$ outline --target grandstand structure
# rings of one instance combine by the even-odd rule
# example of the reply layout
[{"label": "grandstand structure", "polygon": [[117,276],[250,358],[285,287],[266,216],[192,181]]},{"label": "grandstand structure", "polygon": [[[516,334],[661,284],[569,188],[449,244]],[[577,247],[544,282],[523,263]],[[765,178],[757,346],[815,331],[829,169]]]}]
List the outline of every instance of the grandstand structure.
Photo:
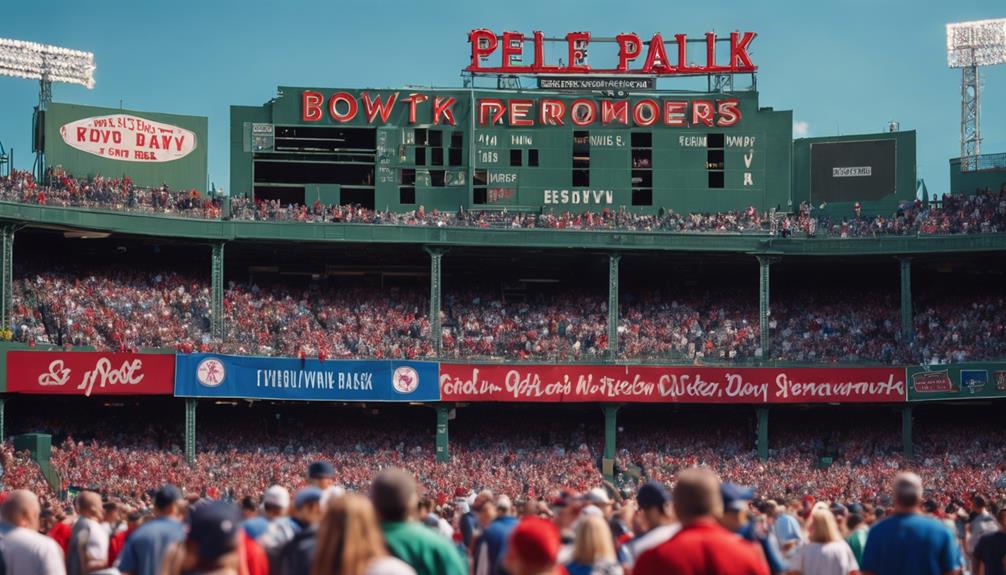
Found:
[{"label": "grandstand structure", "polygon": [[[992,332],[1006,339],[1000,310],[1006,242],[1001,220],[1006,171],[997,156],[965,173],[950,159],[953,198],[917,199],[914,131],[793,139],[792,113],[763,106],[755,85],[735,90],[733,78],[757,73],[738,36],[701,41],[722,48],[701,71],[645,57],[655,41],[641,42],[638,71],[630,58],[612,69],[520,63],[517,37],[474,30],[468,85],[460,88],[351,89],[283,86],[266,105],[231,107],[231,193],[218,197],[206,189],[206,118],[50,104],[44,130],[49,182],[6,179],[0,208],[3,351],[0,421],[30,395],[79,396],[81,410],[147,395],[169,397],[184,415],[184,450],[190,463],[198,452],[197,412],[236,402],[329,402],[375,410],[391,402],[435,411],[437,459],[450,458],[449,430],[458,413],[484,402],[594,405],[603,424],[603,472],[614,476],[620,410],[645,404],[672,417],[694,404],[724,405],[748,415],[758,456],[768,459],[771,415],[846,404],[900,424],[903,455],[913,454],[913,413],[923,401],[1000,402],[1006,395],[1006,358],[978,322],[957,326],[970,351],[932,351],[953,362],[930,366],[917,337],[933,350],[935,337],[944,305],[992,306]],[[708,347],[633,345],[642,330],[674,332],[685,324],[674,310],[693,304],[696,319],[719,319],[725,336],[697,335]],[[373,346],[336,332],[384,321],[393,313],[407,318]],[[88,310],[64,310],[47,296],[60,294],[105,311],[91,336],[79,327]],[[166,312],[113,336],[112,318],[163,305]],[[161,286],[149,302],[117,303],[123,285]],[[665,87],[678,76],[708,78],[708,90],[697,92]],[[188,198],[188,209],[149,191],[165,184]],[[186,333],[144,337],[178,320]],[[939,212],[942,223],[927,231],[916,223]],[[476,334],[478,323],[493,324],[492,339]],[[535,79],[544,87],[521,88],[515,77]],[[252,345],[246,332],[260,330],[270,335]],[[385,346],[391,332],[412,347]],[[365,319],[356,324],[331,319],[353,313]],[[532,330],[522,318],[545,309]],[[320,328],[297,335],[305,321]],[[953,208],[978,196],[977,207]]]}]

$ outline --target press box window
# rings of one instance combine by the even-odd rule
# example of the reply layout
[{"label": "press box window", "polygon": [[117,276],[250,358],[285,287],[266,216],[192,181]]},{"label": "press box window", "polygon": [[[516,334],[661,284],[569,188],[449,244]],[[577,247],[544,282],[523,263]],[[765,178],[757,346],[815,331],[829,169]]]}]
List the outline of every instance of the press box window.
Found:
[{"label": "press box window", "polygon": [[473,204],[487,204],[487,189],[484,187],[477,187],[473,189]]},{"label": "press box window", "polygon": [[441,130],[428,130],[428,138],[427,145],[433,147],[442,147],[443,143],[443,134]]},{"label": "press box window", "polygon": [[449,166],[462,166],[462,150],[460,147],[454,148],[453,147],[449,149]]},{"label": "press box window", "polygon": [[416,204],[415,195],[415,188],[411,186],[401,186],[400,189],[400,204]]},{"label": "press box window", "polygon": [[430,170],[430,182],[432,187],[445,187],[445,170]]},{"label": "press box window", "polygon": [[528,152],[528,163],[527,161],[528,166],[537,167],[539,164],[539,149],[529,149]]},{"label": "press box window", "polygon": [[713,149],[718,148],[724,148],[724,134],[720,133],[716,134],[707,134],[707,148]]},{"label": "press box window", "polygon": [[417,147],[415,150],[415,165],[420,166],[426,165],[426,149],[423,147]]},{"label": "press box window", "polygon": [[415,169],[401,169],[401,185],[414,185],[416,180],[416,173]]},{"label": "press box window", "polygon": [[427,129],[423,128],[416,128],[415,131],[415,144],[418,146],[426,146],[427,144],[428,133]]},{"label": "press box window", "polygon": [[473,171],[473,185],[478,186],[487,184],[487,170],[483,169],[477,169]]},{"label": "press box window", "polygon": [[707,169],[714,170],[722,170],[724,167],[724,150],[720,149],[716,150],[711,149],[707,151]]},{"label": "press box window", "polygon": [[439,147],[433,147],[429,150],[431,151],[431,165],[442,166],[444,162],[443,148]]},{"label": "press box window", "polygon": [[510,152],[510,166],[522,166],[522,150],[518,149],[511,149]]},{"label": "press box window", "polygon": [[452,132],[451,139],[451,145],[450,143],[451,148],[459,148],[463,147],[463,132],[457,131]]},{"label": "press box window", "polygon": [[721,189],[724,188],[724,172],[720,171],[710,171],[708,174],[708,187],[711,188]]},{"label": "press box window", "polygon": [[640,189],[632,189],[632,206],[652,206],[652,189]]}]

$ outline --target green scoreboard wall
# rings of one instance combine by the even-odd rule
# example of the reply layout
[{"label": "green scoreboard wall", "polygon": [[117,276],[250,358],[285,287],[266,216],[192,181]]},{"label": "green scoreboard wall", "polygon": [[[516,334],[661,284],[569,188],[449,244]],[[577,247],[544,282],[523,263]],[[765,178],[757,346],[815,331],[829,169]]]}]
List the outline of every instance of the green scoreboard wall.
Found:
[{"label": "green scoreboard wall", "polygon": [[61,168],[75,177],[88,178],[98,175],[109,177],[129,176],[135,184],[142,186],[159,186],[166,183],[171,189],[194,189],[206,192],[207,172],[207,118],[58,103],[52,103],[46,112],[44,130],[44,148],[47,167]]},{"label": "green scoreboard wall", "polygon": [[790,200],[792,169],[792,112],[759,108],[757,92],[703,94],[666,92],[614,95],[537,91],[407,89],[391,90],[281,87],[277,97],[262,107],[234,106],[231,110],[231,193],[311,203],[363,203],[381,210],[408,211],[421,205],[428,209],[502,209],[576,211],[609,209],[654,212],[662,208],[683,212],[786,208]]}]

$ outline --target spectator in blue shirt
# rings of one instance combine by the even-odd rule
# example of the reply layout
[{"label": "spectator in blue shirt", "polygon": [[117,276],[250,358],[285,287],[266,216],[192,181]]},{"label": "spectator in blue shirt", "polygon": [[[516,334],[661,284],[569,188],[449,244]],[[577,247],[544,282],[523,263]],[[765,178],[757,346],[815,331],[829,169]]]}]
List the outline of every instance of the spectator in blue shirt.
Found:
[{"label": "spectator in blue shirt", "polygon": [[960,552],[952,534],[940,522],[920,514],[923,498],[922,480],[915,473],[900,473],[894,481],[894,494],[895,514],[872,526],[863,554],[862,570],[864,575],[949,575],[959,573],[961,563]]},{"label": "spectator in blue shirt", "polygon": [[154,494],[154,518],[144,523],[126,539],[125,544],[119,558],[118,569],[124,575],[157,575],[160,570],[166,550],[173,544],[183,540],[186,536],[181,521],[181,510],[180,505],[182,498],[181,492],[173,485],[164,485]]}]

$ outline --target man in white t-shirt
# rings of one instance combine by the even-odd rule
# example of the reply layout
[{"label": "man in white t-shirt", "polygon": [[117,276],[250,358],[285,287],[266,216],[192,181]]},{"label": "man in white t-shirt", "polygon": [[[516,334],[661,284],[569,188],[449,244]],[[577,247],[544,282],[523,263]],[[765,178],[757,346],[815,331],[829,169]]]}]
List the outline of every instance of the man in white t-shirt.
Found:
[{"label": "man in white t-shirt", "polygon": [[73,527],[68,548],[67,561],[67,574],[72,575],[86,575],[94,573],[99,573],[107,568],[109,543],[109,531],[103,527],[100,522],[104,514],[101,498],[96,492],[84,491],[78,495],[76,504],[79,518]]},{"label": "man in white t-shirt", "polygon": [[2,510],[3,520],[13,528],[4,537],[0,546],[7,574],[21,574],[43,573],[47,575],[66,575],[62,550],[54,540],[38,533],[40,518],[40,506],[38,498],[32,492],[25,490],[16,490],[5,500]]}]

